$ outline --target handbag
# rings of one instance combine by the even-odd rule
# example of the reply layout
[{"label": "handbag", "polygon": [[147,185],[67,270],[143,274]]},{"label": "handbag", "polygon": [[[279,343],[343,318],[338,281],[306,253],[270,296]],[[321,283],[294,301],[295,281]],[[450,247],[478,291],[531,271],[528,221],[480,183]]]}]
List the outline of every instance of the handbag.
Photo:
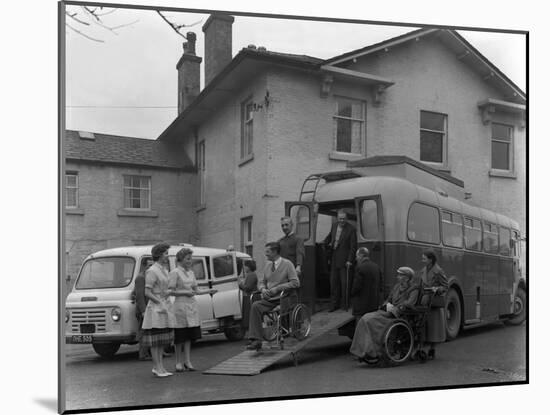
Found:
[{"label": "handbag", "polygon": [[445,307],[445,295],[440,295],[436,294],[432,297],[431,306],[433,308],[441,308]]}]

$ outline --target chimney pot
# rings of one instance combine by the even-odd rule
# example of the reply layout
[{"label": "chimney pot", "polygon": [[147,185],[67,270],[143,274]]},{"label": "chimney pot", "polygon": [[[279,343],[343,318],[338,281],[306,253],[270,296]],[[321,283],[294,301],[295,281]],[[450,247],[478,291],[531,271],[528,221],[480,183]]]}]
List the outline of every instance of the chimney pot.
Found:
[{"label": "chimney pot", "polygon": [[266,47],[260,46],[257,48],[258,51],[265,52],[267,51]]},{"label": "chimney pot", "polygon": [[[188,47],[187,53],[195,55],[196,47],[196,34],[193,32],[187,32],[186,36],[187,40],[186,45],[187,43],[187,49]],[[185,51],[185,47],[184,45],[184,49]]]},{"label": "chimney pot", "polygon": [[183,43],[183,54],[175,67],[178,71],[178,114],[181,114],[186,107],[190,105],[200,92],[200,65],[203,59],[195,55],[195,50],[196,34],[192,32],[188,32],[186,36],[188,41]]},{"label": "chimney pot", "polygon": [[253,44],[249,44],[248,47],[248,49],[256,50],[256,46]]}]

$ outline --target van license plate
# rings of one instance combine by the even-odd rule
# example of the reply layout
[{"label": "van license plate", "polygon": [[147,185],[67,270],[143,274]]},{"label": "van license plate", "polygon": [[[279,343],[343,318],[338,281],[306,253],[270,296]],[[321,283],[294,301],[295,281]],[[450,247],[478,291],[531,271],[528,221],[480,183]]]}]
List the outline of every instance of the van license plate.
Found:
[{"label": "van license plate", "polygon": [[72,338],[72,343],[92,343],[92,336],[90,335],[73,335]]}]

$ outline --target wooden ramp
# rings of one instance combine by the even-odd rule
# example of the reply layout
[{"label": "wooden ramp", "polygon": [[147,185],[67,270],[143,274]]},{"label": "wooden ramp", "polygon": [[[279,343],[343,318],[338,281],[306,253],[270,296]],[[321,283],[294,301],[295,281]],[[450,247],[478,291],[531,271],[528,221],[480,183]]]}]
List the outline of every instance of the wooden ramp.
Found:
[{"label": "wooden ramp", "polygon": [[300,342],[293,338],[286,338],[283,351],[275,344],[271,344],[264,342],[260,351],[254,351],[246,350],[239,354],[203,372],[203,374],[246,375],[254,375],[258,374],[265,369],[278,361],[290,355],[294,360],[295,365],[297,365],[297,353],[313,340],[330,331],[346,324],[355,318],[347,311],[339,310],[331,313],[324,311],[314,314],[311,318],[311,330],[309,336]]}]

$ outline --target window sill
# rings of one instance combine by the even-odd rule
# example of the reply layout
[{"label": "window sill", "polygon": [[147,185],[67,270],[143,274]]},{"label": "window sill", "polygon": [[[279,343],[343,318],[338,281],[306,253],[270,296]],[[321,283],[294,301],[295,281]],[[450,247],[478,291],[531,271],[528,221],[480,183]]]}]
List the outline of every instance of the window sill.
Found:
[{"label": "window sill", "polygon": [[329,159],[333,160],[346,161],[353,161],[363,159],[365,156],[361,154],[353,153],[349,153],[333,151],[329,153]]},{"label": "window sill", "polygon": [[443,173],[451,174],[451,170],[449,168],[447,164],[419,160],[422,163],[430,167]]},{"label": "window sill", "polygon": [[126,217],[158,217],[158,213],[156,211],[148,210],[137,210],[123,209],[119,209],[117,212],[117,216]]},{"label": "window sill", "polygon": [[65,213],[69,215],[84,215],[84,210],[80,208],[65,208]]},{"label": "window sill", "polygon": [[240,160],[238,165],[239,167],[244,165],[253,160],[254,158],[254,153],[251,153]]},{"label": "window sill", "polygon": [[515,172],[511,171],[501,170],[495,169],[491,169],[488,173],[490,177],[497,177],[515,179],[517,178]]},{"label": "window sill", "polygon": [[204,204],[201,205],[196,208],[196,212],[200,212],[206,209],[206,205]]}]

